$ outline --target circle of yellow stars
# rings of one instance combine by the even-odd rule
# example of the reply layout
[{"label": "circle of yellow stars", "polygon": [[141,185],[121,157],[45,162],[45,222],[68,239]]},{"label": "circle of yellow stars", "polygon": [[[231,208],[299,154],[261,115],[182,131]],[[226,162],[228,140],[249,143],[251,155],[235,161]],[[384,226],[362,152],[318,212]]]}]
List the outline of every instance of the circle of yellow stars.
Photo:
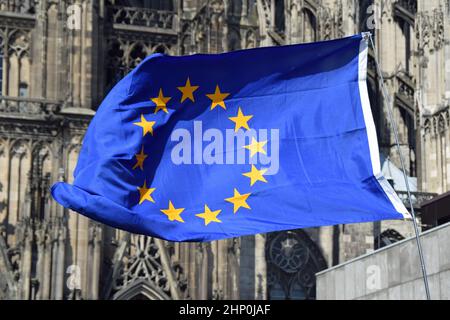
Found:
[{"label": "circle of yellow stars", "polygon": [[[233,205],[233,213],[235,214],[241,209],[252,210],[247,201],[252,193],[241,194],[235,187],[232,196],[223,200]],[[214,110],[217,107],[227,110],[225,99],[231,94],[222,91],[217,83],[214,92],[206,95],[211,101],[210,110]],[[234,123],[234,131],[237,132],[241,129],[250,130],[249,121],[253,119],[253,115],[245,115],[241,107],[238,107],[238,111],[236,116],[227,118]],[[195,97],[194,93],[201,87],[197,85],[192,85],[189,76],[184,85],[176,87],[181,93],[180,104],[188,100],[195,103]],[[165,95],[162,88],[160,88],[157,97],[149,98],[155,105],[154,115],[161,111],[168,114],[168,104],[173,98]],[[204,225],[207,226],[211,223],[220,223],[222,222],[218,217],[223,210],[213,210],[205,203],[204,211],[195,215],[197,217],[204,220]],[[258,182],[267,183],[265,176],[267,169],[259,169],[252,163],[250,171],[242,174],[245,177],[249,178],[249,182],[251,187]],[[175,221],[181,223],[185,222],[181,216],[186,208],[176,208],[172,201],[169,200],[168,207],[160,210],[162,214],[166,215],[169,221]],[[132,124],[142,129],[142,138],[148,134],[154,136],[154,127],[157,121],[149,121],[142,113],[139,121]],[[249,150],[251,158],[260,153],[266,155],[266,149],[267,141],[258,141],[253,136],[251,143],[243,147]],[[139,205],[143,204],[147,201],[155,203],[152,195],[156,188],[148,187],[145,179],[143,185],[137,188],[139,192]],[[145,153],[144,146],[142,146],[140,152],[135,154],[136,162],[131,169],[144,171],[144,164],[149,155]]]}]

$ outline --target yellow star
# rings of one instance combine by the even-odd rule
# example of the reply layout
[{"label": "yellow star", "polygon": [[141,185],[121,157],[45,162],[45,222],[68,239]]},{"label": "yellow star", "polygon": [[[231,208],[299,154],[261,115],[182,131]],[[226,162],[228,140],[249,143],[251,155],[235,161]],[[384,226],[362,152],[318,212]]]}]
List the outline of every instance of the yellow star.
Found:
[{"label": "yellow star", "polygon": [[212,111],[218,105],[224,109],[226,110],[226,108],[224,100],[226,98],[231,94],[227,93],[221,93],[218,85],[216,85],[215,93],[213,94],[209,94],[205,95],[211,100],[212,100],[211,109]]},{"label": "yellow star", "polygon": [[252,139],[252,143],[249,145],[243,147],[249,150],[250,150],[250,155],[252,158],[255,154],[259,153],[266,154],[264,147],[267,143],[267,140],[265,141],[258,142],[253,136]]},{"label": "yellow star", "polygon": [[155,190],[155,188],[147,188],[146,183],[146,181],[144,181],[144,185],[141,187],[136,188],[138,189],[140,193],[140,197],[139,204],[141,204],[146,200],[155,203],[154,199],[151,196],[151,195]]},{"label": "yellow star", "polygon": [[154,121],[147,121],[144,116],[144,115],[141,114],[141,120],[142,121],[133,123],[135,125],[142,127],[143,132],[143,136],[144,136],[148,133],[150,133],[152,136],[153,134],[153,127],[156,122]]},{"label": "yellow star", "polygon": [[193,93],[200,87],[198,86],[191,86],[190,79],[188,78],[186,82],[185,86],[179,87],[176,88],[182,92],[181,104],[182,103],[187,99],[189,99],[193,102],[195,102],[195,101]]},{"label": "yellow star", "polygon": [[233,204],[234,208],[234,211],[232,212],[236,213],[237,212],[239,208],[243,207],[244,208],[251,209],[247,203],[246,201],[247,199],[251,194],[251,193],[244,194],[240,194],[236,188],[234,190],[234,196],[230,198],[225,199],[225,201],[227,201]]},{"label": "yellow star", "polygon": [[161,209],[160,211],[167,215],[168,219],[171,221],[176,221],[183,222],[184,224],[184,220],[180,217],[180,214],[186,209],[182,208],[176,209],[173,205],[171,201],[169,199],[169,208],[167,209]]},{"label": "yellow star", "polygon": [[221,223],[222,221],[217,218],[217,216],[222,210],[211,211],[209,207],[206,204],[205,206],[205,211],[202,213],[196,215],[196,216],[204,219],[205,226],[206,226],[211,222],[216,222]]},{"label": "yellow star", "polygon": [[243,175],[251,179],[250,185],[253,186],[257,181],[261,181],[267,183],[267,181],[264,177],[263,175],[267,172],[267,169],[264,169],[258,170],[253,164],[252,167],[251,171],[247,173],[243,173]]},{"label": "yellow star", "polygon": [[144,148],[142,145],[141,152],[139,154],[135,154],[137,162],[136,163],[133,167],[133,169],[135,169],[139,167],[142,171],[143,169],[144,160],[149,156],[145,154],[144,153]]},{"label": "yellow star", "polygon": [[161,90],[160,88],[158,97],[152,98],[151,99],[156,105],[155,112],[153,113],[157,113],[159,110],[163,110],[166,113],[168,113],[167,107],[167,103],[170,99],[171,101],[171,97],[164,97],[162,89]]},{"label": "yellow star", "polygon": [[248,130],[250,129],[248,123],[248,122],[252,117],[253,119],[253,115],[251,115],[245,116],[242,112],[241,108],[239,107],[238,111],[238,115],[235,117],[229,117],[230,120],[234,122],[235,122],[235,132],[237,132],[242,127]]}]

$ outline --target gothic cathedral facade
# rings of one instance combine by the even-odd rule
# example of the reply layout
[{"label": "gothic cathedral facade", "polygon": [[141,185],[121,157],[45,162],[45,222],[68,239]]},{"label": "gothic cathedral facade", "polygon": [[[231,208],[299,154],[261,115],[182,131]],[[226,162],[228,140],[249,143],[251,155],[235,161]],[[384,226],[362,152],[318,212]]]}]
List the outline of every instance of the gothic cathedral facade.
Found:
[{"label": "gothic cathedral facade", "polygon": [[[71,181],[84,133],[99,104],[114,84],[150,54],[158,52],[174,55],[201,53],[216,53],[262,46],[280,45],[332,39],[372,30],[386,85],[391,93],[395,121],[399,124],[401,149],[414,190],[415,205],[420,208],[420,201],[450,190],[450,0],[444,0],[178,0],[0,0],[0,299],[315,299],[315,273],[411,234],[411,226],[403,221],[317,228],[259,235],[205,243],[173,243],[116,230],[68,211],[55,203],[49,194],[49,185],[58,180]],[[400,164],[374,65],[374,49],[369,58],[369,88],[383,163],[399,195],[405,195],[405,190],[394,175]]]}]

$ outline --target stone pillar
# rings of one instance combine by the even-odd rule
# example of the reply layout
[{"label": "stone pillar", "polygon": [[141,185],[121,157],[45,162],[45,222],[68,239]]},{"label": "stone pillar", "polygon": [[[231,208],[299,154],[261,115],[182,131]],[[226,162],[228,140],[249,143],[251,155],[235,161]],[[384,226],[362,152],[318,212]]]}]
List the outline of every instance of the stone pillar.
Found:
[{"label": "stone pillar", "polygon": [[233,300],[238,300],[240,297],[240,248],[241,242],[240,238],[232,238],[234,239],[229,239],[228,244],[228,263],[229,267],[228,274],[228,287],[227,298]]},{"label": "stone pillar", "polygon": [[99,90],[100,84],[98,75],[102,72],[98,61],[102,54],[101,50],[103,47],[99,31],[103,27],[98,25],[101,6],[96,1],[86,0],[75,0],[71,7],[69,19],[75,19],[68,29],[68,58],[63,58],[67,60],[69,79],[68,88],[65,99],[65,107],[84,108],[92,108],[93,102],[98,103],[102,96]]},{"label": "stone pillar", "polygon": [[211,249],[213,257],[212,274],[212,298],[216,300],[222,299],[223,295],[223,289],[221,286],[219,272],[220,274],[220,265],[222,261],[223,260],[219,257],[221,253],[220,250],[220,241],[213,241],[211,244]]},{"label": "stone pillar", "polygon": [[161,265],[166,274],[170,289],[171,297],[176,300],[180,299],[180,296],[178,288],[178,284],[174,275],[173,270],[166,248],[165,244],[162,240],[155,238],[154,240],[157,246],[158,246],[158,250],[160,255],[161,263]]},{"label": "stone pillar", "polygon": [[100,270],[101,254],[102,232],[102,226],[96,223],[92,223],[89,228],[89,255],[92,258],[88,260],[88,268],[89,272],[88,277],[88,299],[97,300],[99,297],[99,278]]},{"label": "stone pillar", "polygon": [[46,225],[45,230],[45,237],[44,260],[44,276],[42,280],[42,299],[46,300],[50,299],[51,281],[52,280],[51,275],[52,255],[52,250],[53,240],[50,233],[49,227],[50,226]]},{"label": "stone pillar", "polygon": [[199,249],[201,254],[201,258],[199,270],[200,274],[200,278],[197,298],[203,300],[210,299],[209,295],[210,289],[209,291],[210,284],[209,277],[210,279],[209,268],[209,243],[203,243],[199,245]]},{"label": "stone pillar", "polygon": [[46,1],[40,1],[36,7],[36,15],[35,26],[31,33],[33,45],[31,47],[31,55],[33,63],[31,65],[31,72],[30,95],[31,97],[40,98],[45,98],[46,82],[46,74],[45,70],[46,60],[46,34],[47,22]]},{"label": "stone pillar", "polygon": [[324,227],[320,227],[318,233],[317,238],[317,242],[322,251],[323,254],[326,261],[329,267],[333,266],[332,265],[333,258],[335,245],[334,244],[334,236],[333,238],[334,231],[334,227],[332,226],[326,226]]},{"label": "stone pillar", "polygon": [[57,234],[56,238],[57,248],[55,257],[57,261],[54,280],[54,294],[54,299],[61,300],[63,299],[64,281],[64,268],[65,266],[64,261],[66,241],[66,227],[61,225],[57,230]]},{"label": "stone pillar", "polygon": [[32,227],[28,221],[24,222],[23,231],[22,245],[21,274],[21,294],[19,298],[22,299],[27,300],[31,298],[31,270],[32,248],[32,239],[33,241]]},{"label": "stone pillar", "polygon": [[267,267],[265,253],[266,240],[266,236],[262,234],[257,234],[259,235],[255,235],[255,284],[254,300],[263,300],[267,299]]},{"label": "stone pillar", "polygon": [[36,241],[37,249],[36,255],[37,253],[36,274],[37,278],[39,281],[39,288],[37,292],[36,293],[36,300],[41,300],[43,295],[42,296],[43,286],[43,280],[45,276],[44,272],[44,263],[45,233],[43,229],[41,224],[40,223],[35,232]]},{"label": "stone pillar", "polygon": [[250,300],[255,299],[256,286],[255,267],[255,236],[245,236],[240,238],[239,265],[239,279],[240,297],[241,299]]}]

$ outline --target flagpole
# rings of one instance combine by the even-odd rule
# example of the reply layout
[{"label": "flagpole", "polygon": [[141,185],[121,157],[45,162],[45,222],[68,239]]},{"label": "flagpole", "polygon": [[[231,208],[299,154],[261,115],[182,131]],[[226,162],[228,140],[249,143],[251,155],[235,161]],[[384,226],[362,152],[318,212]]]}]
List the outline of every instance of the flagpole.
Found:
[{"label": "flagpole", "polygon": [[412,201],[411,193],[409,183],[406,172],[405,166],[405,162],[403,156],[401,152],[398,133],[398,129],[395,121],[394,120],[392,108],[392,100],[387,90],[381,68],[379,63],[378,54],[375,47],[371,32],[366,32],[362,34],[364,39],[368,42],[370,39],[370,43],[374,52],[375,58],[375,63],[377,68],[377,72],[379,77],[381,81],[382,92],[386,103],[391,124],[393,131],[397,149],[399,156],[406,186],[408,198],[409,199],[410,211],[412,218],[415,231],[415,235],[421,266],[425,289],[427,300],[430,300],[430,295],[428,279],[425,263],[420,236],[420,234]]}]

